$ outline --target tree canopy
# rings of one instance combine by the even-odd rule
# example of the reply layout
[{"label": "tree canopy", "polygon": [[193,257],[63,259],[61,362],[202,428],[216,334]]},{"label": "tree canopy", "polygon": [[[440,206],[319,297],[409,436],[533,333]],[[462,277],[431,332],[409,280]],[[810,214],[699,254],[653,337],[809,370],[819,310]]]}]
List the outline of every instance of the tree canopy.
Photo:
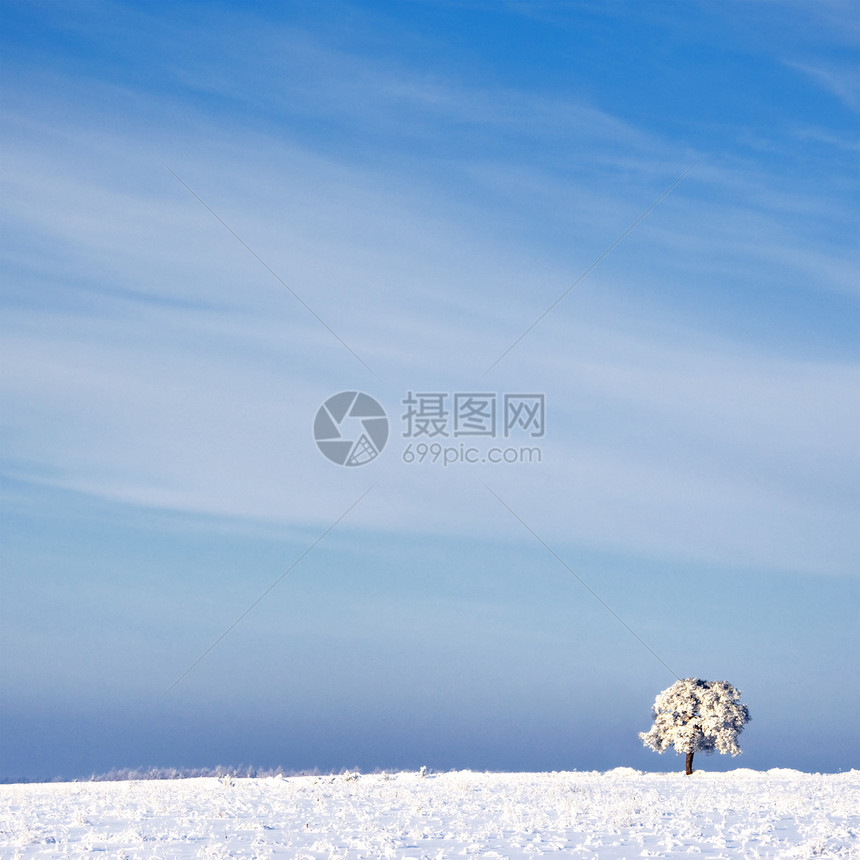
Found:
[{"label": "tree canopy", "polygon": [[714,751],[735,756],[741,753],[737,738],[744,726],[750,719],[748,708],[739,701],[741,692],[728,682],[687,678],[677,682],[657,695],[653,708],[654,723],[650,730],[639,735],[645,745],[660,753],[673,746],[677,753],[690,754],[700,751],[711,755]]}]

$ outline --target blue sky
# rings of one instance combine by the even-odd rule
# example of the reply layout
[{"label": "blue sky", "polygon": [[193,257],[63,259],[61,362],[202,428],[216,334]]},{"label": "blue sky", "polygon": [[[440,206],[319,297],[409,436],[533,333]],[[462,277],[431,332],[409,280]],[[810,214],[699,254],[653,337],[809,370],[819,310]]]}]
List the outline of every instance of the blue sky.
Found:
[{"label": "blue sky", "polygon": [[[391,3],[6,3],[3,10],[2,383],[2,778],[79,777],[117,767],[247,765],[294,768],[678,769],[678,759],[641,748],[655,694],[678,675],[731,680],[752,712],[741,759],[708,758],[702,766],[835,770],[860,766],[858,711],[858,367],[858,16],[852,3],[415,2]],[[401,400],[410,392],[544,393],[547,417],[539,464],[405,464]],[[392,435],[378,459],[357,469],[334,466],[313,445],[313,417],[324,399],[342,390],[365,390],[386,407]],[[688,168],[685,177],[501,360],[493,364]],[[301,561],[165,696],[165,691],[297,558]],[[661,658],[657,660],[578,580],[578,576]]]}]

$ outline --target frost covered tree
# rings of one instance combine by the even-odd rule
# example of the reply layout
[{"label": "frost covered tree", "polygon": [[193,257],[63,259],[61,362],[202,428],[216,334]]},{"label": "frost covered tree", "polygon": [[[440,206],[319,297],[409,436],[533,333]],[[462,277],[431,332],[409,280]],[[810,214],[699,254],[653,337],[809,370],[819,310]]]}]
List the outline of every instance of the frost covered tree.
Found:
[{"label": "frost covered tree", "polygon": [[686,753],[686,774],[692,774],[693,753],[700,751],[711,754],[716,750],[723,754],[739,755],[741,751],[737,739],[744,726],[750,719],[748,708],[739,701],[741,692],[725,680],[712,682],[694,678],[688,678],[677,682],[657,695],[653,708],[654,723],[650,730],[638,734],[645,745],[660,753],[673,746],[678,754]]}]

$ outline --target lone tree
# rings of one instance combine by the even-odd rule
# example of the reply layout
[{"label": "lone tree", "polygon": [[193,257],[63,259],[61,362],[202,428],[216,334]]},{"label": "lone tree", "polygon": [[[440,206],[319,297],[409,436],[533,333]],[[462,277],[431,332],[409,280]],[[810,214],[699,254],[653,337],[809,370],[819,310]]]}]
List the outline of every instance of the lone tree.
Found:
[{"label": "lone tree", "polygon": [[691,775],[694,752],[701,751],[711,755],[716,750],[723,754],[739,755],[741,751],[737,739],[745,724],[750,721],[749,709],[739,701],[741,692],[725,680],[711,682],[694,678],[688,678],[677,682],[657,695],[653,708],[654,724],[648,732],[638,733],[644,744],[660,754],[672,746],[680,754],[686,753],[686,774]]}]

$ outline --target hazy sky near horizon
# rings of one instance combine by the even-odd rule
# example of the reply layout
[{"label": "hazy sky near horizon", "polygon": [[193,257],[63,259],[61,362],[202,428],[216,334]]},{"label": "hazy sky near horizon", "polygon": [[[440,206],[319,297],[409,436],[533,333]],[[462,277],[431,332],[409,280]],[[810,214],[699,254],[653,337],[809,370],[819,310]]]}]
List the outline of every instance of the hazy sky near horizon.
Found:
[{"label": "hazy sky near horizon", "polygon": [[[741,759],[709,758],[705,768],[789,766],[818,771],[860,766],[858,695],[860,380],[858,372],[860,15],[854,2],[579,2],[83,3],[36,2],[3,5],[2,52],[2,556],[1,778],[75,777],[119,767],[249,764],[267,767],[678,768],[677,760],[640,747],[654,696],[678,675],[731,680],[753,712]],[[404,463],[404,401],[408,392],[543,394],[547,413],[544,436],[496,442],[540,446],[540,464]],[[367,391],[386,408],[391,436],[377,460],[351,469],[328,462],[313,444],[314,414],[326,398],[343,390]],[[165,696],[165,690],[296,561],[289,573]]]}]

